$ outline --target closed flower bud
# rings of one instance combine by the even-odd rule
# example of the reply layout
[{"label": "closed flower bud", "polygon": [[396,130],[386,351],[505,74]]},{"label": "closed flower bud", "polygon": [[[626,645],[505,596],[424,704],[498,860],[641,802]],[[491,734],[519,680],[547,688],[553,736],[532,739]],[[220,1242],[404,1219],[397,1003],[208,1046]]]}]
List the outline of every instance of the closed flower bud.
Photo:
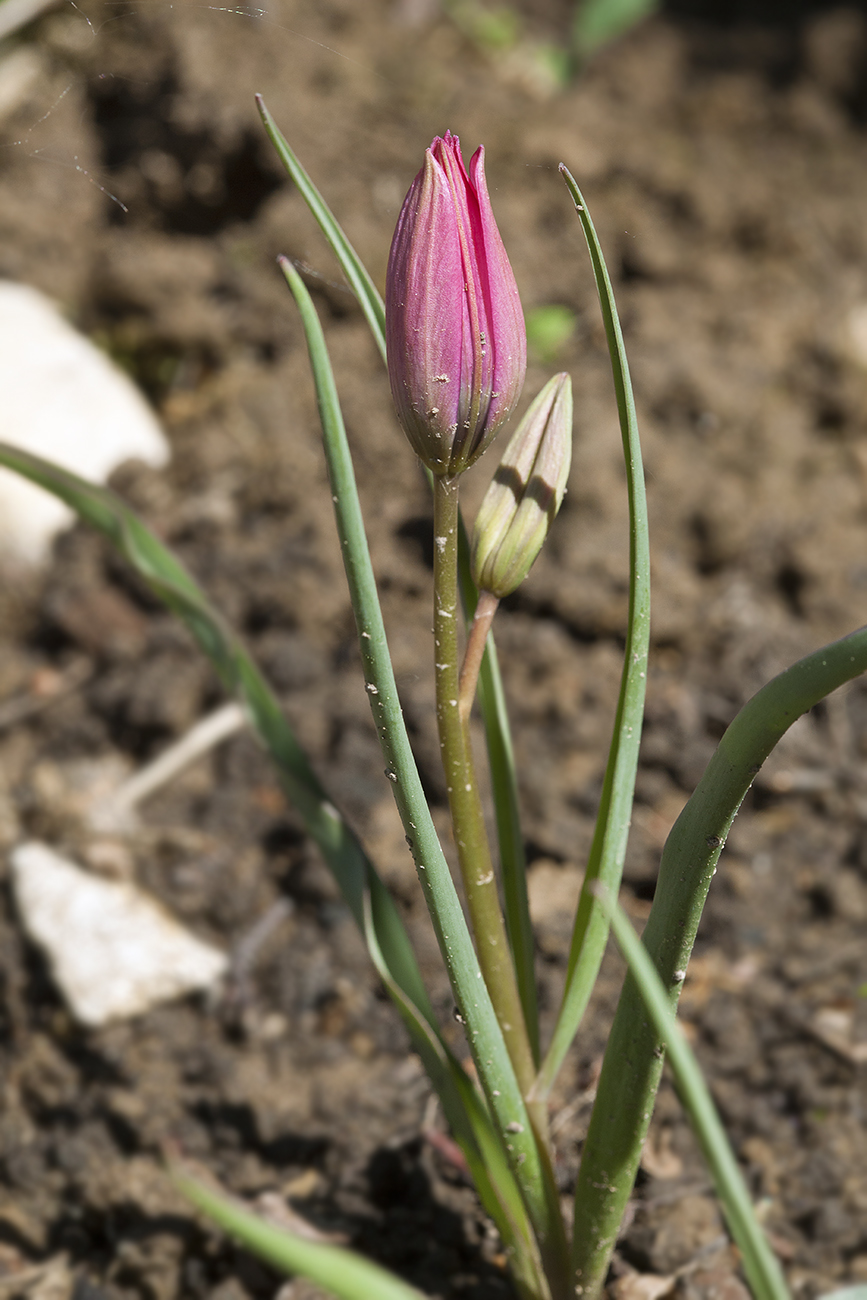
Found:
[{"label": "closed flower bud", "polygon": [[475,523],[472,546],[472,570],[477,587],[501,598],[511,593],[525,578],[535,560],[562,502],[571,461],[572,423],[572,390],[570,377],[563,372],[550,380],[532,403],[510,441],[482,503]]},{"label": "closed flower bud", "polygon": [[526,368],[526,333],[516,283],[492,213],[484,175],[484,151],[480,146],[466,171],[458,138],[448,133],[434,140],[403,204],[392,243],[386,279],[386,331],[389,378],[398,416],[413,449],[434,474],[452,476],[463,472],[482,452],[518,401]]}]

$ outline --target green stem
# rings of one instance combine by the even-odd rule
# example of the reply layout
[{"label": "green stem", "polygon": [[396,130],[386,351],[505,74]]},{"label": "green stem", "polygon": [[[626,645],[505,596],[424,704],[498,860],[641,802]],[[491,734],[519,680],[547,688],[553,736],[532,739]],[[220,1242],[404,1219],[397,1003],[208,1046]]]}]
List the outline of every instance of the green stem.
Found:
[{"label": "green stem", "polygon": [[[658,885],[643,941],[674,1005],[678,999],[711,879],[731,824],[757,772],[784,733],[804,713],[845,682],[867,670],[867,626],[795,663],[760,690],[741,710],[724,735],[699,784],[670,833],[662,855]],[[579,1294],[593,1299],[600,1294],[625,1206],[633,1185],[663,1065],[662,1043],[647,1015],[639,989],[630,975],[623,989],[609,1040],[582,1159],[576,1194],[573,1261]]]},{"label": "green stem", "polygon": [[437,721],[449,802],[462,877],[481,968],[522,1090],[526,1092],[534,1079],[535,1070],[500,903],[468,733],[461,720],[459,703],[457,553],[459,478],[434,477],[434,624]]},{"label": "green stem", "polygon": [[[536,1069],[500,904],[474,764],[468,726],[463,723],[459,706],[458,593],[459,478],[434,477],[434,628],[437,716],[442,756],[458,855],[480,966],[521,1090],[526,1092],[534,1080]],[[569,1251],[551,1158],[546,1101],[537,1101],[526,1106],[541,1164],[547,1224],[539,1243],[546,1274],[555,1300],[569,1296]],[[508,1146],[517,1127],[508,1125],[504,1136]]]},{"label": "green stem", "polygon": [[[498,840],[506,925],[528,1032],[535,1060],[539,1060],[539,1022],[535,970],[535,943],[528,903],[525,850],[520,820],[518,787],[505,694],[493,634],[488,632],[478,683],[478,698],[484,723]],[[468,541],[464,527],[460,523],[458,568],[460,589],[466,617],[472,620],[480,598],[471,575]]]}]

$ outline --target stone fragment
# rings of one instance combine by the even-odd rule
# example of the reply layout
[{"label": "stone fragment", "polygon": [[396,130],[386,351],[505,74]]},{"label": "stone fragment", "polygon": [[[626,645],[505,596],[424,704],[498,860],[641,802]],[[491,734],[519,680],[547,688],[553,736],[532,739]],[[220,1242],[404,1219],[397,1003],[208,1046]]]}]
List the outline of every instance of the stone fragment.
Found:
[{"label": "stone fragment", "polygon": [[[50,300],[30,286],[0,280],[0,389],[3,395],[0,440],[51,460],[85,478],[101,484],[120,463],[135,457],[159,468],[169,460],[169,447],[154,414],[134,384],[90,341],[67,324]],[[69,509],[52,495],[4,469],[0,471],[0,552],[34,565],[46,559],[53,536],[73,518]]]},{"label": "stone fragment", "polygon": [[107,880],[90,875],[46,845],[35,841],[18,845],[9,855],[16,901],[26,934],[44,951],[57,984],[73,1015],[83,1024],[92,1027],[141,1014],[154,1005],[212,985],[227,971],[226,955],[192,935],[155,900],[130,882]]}]

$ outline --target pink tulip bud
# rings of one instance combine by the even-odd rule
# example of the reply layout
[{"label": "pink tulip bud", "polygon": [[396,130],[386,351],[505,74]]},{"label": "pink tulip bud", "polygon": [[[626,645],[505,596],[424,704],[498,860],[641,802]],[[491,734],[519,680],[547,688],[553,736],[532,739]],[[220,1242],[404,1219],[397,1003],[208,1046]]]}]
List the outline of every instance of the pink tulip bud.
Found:
[{"label": "pink tulip bud", "polygon": [[470,161],[469,176],[463,162],[458,138],[449,132],[426,149],[425,160],[404,201],[392,243],[386,279],[386,328],[389,377],[398,417],[415,452],[435,475],[458,475],[477,459],[516,405],[523,383],[526,365],[526,333],[516,283],[493,216],[484,175],[484,151],[481,146]]}]

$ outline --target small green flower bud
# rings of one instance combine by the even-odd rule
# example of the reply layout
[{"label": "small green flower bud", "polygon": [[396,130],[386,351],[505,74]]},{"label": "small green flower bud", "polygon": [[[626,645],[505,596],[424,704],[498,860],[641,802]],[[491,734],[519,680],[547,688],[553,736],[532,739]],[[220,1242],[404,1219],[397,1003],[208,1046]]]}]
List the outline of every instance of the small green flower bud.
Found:
[{"label": "small green flower bud", "polygon": [[570,377],[562,372],[551,379],[532,403],[510,441],[479,510],[474,529],[472,547],[472,570],[477,587],[501,598],[513,592],[526,577],[539,552],[562,502],[571,461],[572,421],[572,390]]}]

